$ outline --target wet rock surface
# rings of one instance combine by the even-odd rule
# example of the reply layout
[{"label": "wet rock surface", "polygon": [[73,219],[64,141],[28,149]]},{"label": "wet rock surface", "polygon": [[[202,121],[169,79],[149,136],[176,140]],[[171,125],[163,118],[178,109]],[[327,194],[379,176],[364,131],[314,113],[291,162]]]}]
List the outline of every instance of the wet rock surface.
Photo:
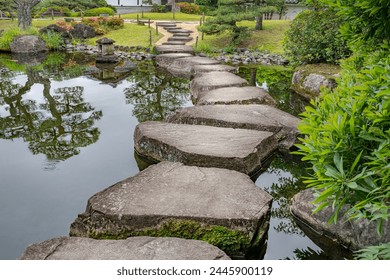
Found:
[{"label": "wet rock surface", "polygon": [[[390,242],[390,223],[385,223],[383,227],[384,231],[381,237],[379,237],[376,231],[376,224],[372,222],[370,223],[366,220],[353,220],[349,221],[343,216],[346,211],[346,207],[343,208],[337,224],[331,223],[330,225],[328,222],[333,212],[331,207],[327,207],[312,216],[312,212],[315,207],[312,203],[314,200],[314,190],[310,189],[302,191],[293,197],[291,211],[296,219],[304,226],[300,228],[305,230],[309,236],[313,236],[312,240],[316,242],[316,239],[328,239],[328,242],[324,242],[316,243],[320,246],[325,244],[329,244],[329,240],[342,245],[349,250],[356,250],[373,245]],[[329,250],[329,248],[324,248],[325,250]]]},{"label": "wet rock surface", "polygon": [[298,126],[300,120],[294,116],[291,115],[274,107],[265,105],[210,105],[208,106],[197,106],[185,108],[178,110],[177,113],[169,117],[168,121],[170,122],[197,125],[202,125],[246,129],[252,129],[262,131],[267,131],[275,133],[277,139],[281,142],[287,139],[291,139],[292,145],[298,134],[297,126]]},{"label": "wet rock surface", "polygon": [[220,88],[233,87],[240,87],[247,86],[248,82],[244,79],[236,75],[229,72],[217,71],[213,71],[215,72],[201,73],[197,74],[191,82],[190,85],[190,91],[193,99],[195,104],[201,95],[205,92]]},{"label": "wet rock surface", "polygon": [[45,42],[38,36],[32,35],[21,35],[16,37],[15,37],[11,44],[10,43],[10,48],[12,53],[25,53],[23,54],[32,53],[37,53],[44,52],[48,51],[48,47],[47,49]]},{"label": "wet rock surface", "polygon": [[[271,196],[256,186],[247,175],[235,171],[216,168],[206,168],[191,166],[186,166],[180,163],[163,162],[151,166],[134,176],[126,179],[96,194],[89,199],[86,212],[80,215],[72,225],[70,232],[72,236],[95,237],[116,236],[122,238],[133,235],[168,234],[183,234],[181,231],[177,232],[177,226],[183,230],[190,225],[197,225],[192,229],[197,231],[202,228],[208,228],[212,231],[217,226],[226,228],[225,232],[235,232],[248,241],[247,245],[256,243],[263,238],[268,228],[270,206],[272,201]],[[191,239],[191,229],[187,234]],[[165,227],[169,224],[170,228]]]},{"label": "wet rock surface", "polygon": [[278,144],[273,132],[239,129],[226,128],[198,125],[192,125],[156,122],[145,122],[137,125],[134,136],[135,150],[140,155],[154,161],[162,161],[166,160],[176,162],[181,162],[185,164],[195,166],[224,168],[239,171],[247,174],[251,174],[255,172],[261,167],[261,163],[276,149]]},{"label": "wet rock surface", "polygon": [[97,240],[88,238],[70,237],[63,237],[55,238],[36,244],[30,245],[26,250],[21,257],[22,260],[218,260],[220,259],[225,260],[230,259],[225,253],[216,247],[202,241],[196,240],[188,240],[176,238],[165,238],[147,237],[132,237],[125,240]]},{"label": "wet rock surface", "polygon": [[194,50],[193,47],[185,45],[179,46],[181,45],[176,46],[172,45],[160,45],[162,46],[157,46],[156,45],[155,50],[158,54],[171,53],[187,53],[194,54]]},{"label": "wet rock surface", "polygon": [[232,104],[264,104],[274,106],[276,105],[276,101],[264,90],[260,88],[256,87],[251,87],[245,86],[243,87],[233,87],[219,88],[214,90],[206,91],[201,92],[198,97],[195,104],[198,105],[214,105],[223,104],[227,105]]}]

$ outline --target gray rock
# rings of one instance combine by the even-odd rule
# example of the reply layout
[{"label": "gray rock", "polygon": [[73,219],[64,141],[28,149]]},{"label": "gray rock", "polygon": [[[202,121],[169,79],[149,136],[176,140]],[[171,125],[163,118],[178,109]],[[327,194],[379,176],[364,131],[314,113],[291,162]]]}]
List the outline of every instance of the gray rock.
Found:
[{"label": "gray rock", "polygon": [[201,73],[197,74],[190,84],[190,91],[192,95],[192,99],[197,103],[198,98],[202,96],[202,93],[212,90],[220,88],[233,87],[240,87],[248,85],[248,82],[244,79],[236,75],[229,72],[215,71],[216,72]]},{"label": "gray rock", "polygon": [[158,54],[173,53],[187,53],[194,54],[194,50],[192,46],[184,45],[180,46],[179,44],[178,46],[172,45],[160,45],[162,46],[157,46],[156,45],[155,50]]},{"label": "gray rock", "polygon": [[300,119],[274,107],[266,105],[211,105],[209,106],[197,106],[184,108],[179,110],[173,115],[168,118],[168,122],[197,125],[202,125],[222,127],[246,129],[252,129],[262,131],[268,131],[274,133],[279,142],[283,143],[283,150],[286,149],[285,142],[288,139],[291,146],[295,143],[298,133],[297,127],[300,121]]},{"label": "gray rock", "polygon": [[181,41],[169,41],[162,43],[162,45],[185,45],[185,42]]},{"label": "gray rock", "polygon": [[190,30],[186,30],[184,29],[179,28],[177,29],[171,29],[167,31],[173,34],[189,34],[194,32]]},{"label": "gray rock", "polygon": [[[211,228],[217,226],[239,233],[253,245],[265,236],[268,228],[269,216],[272,197],[260,188],[256,187],[252,180],[246,175],[232,170],[186,166],[180,163],[164,162],[151,166],[134,176],[126,179],[96,194],[89,199],[86,212],[80,215],[71,226],[71,236],[116,236],[125,237],[130,235],[143,234],[158,235],[159,230],[164,230],[165,234],[170,236],[182,233],[183,229],[195,224],[202,228]],[[186,238],[192,238],[193,230],[187,229]],[[229,242],[234,242],[234,237],[230,236]],[[220,232],[219,239],[226,233]]]},{"label": "gray rock", "polygon": [[156,56],[156,61],[157,65],[164,68],[168,68],[176,59],[181,58],[189,57],[193,57],[194,56],[188,53],[168,53],[166,54],[161,54]]},{"label": "gray rock", "polygon": [[326,87],[331,88],[335,87],[335,82],[329,79],[328,79],[321,75],[317,74],[309,74],[304,80],[303,85],[305,89],[311,92],[318,94],[320,93],[320,88],[322,87]]},{"label": "gray rock", "polygon": [[166,69],[171,73],[176,76],[179,76],[185,78],[190,78],[192,74],[193,67],[197,65],[215,65],[220,63],[216,60],[203,57],[195,56],[194,56],[192,57],[186,57],[180,58],[173,60],[171,64]]},{"label": "gray rock", "polygon": [[96,32],[95,32],[94,28],[84,24],[76,24],[70,32],[73,38],[79,39],[83,39],[92,38],[96,36]]},{"label": "gray rock", "polygon": [[253,174],[261,167],[261,163],[277,148],[277,141],[272,132],[268,132],[251,130],[214,127],[210,126],[177,124],[158,122],[145,122],[138,125],[135,130],[134,137],[135,149],[139,155],[155,161],[167,161],[181,162],[187,165],[194,165],[204,167],[216,167],[236,170],[248,174]]},{"label": "gray rock", "polygon": [[22,260],[209,260],[230,259],[225,253],[216,247],[202,241],[196,240],[188,240],[176,238],[165,238],[147,237],[143,236],[141,237],[132,237],[125,240],[97,240],[88,238],[72,237],[63,237],[55,238],[36,244],[30,245],[26,250],[21,257]]},{"label": "gray rock", "polygon": [[[293,197],[291,211],[300,224],[304,225],[303,229],[310,236],[314,236],[313,241],[320,237],[325,239],[332,240],[351,250],[356,250],[373,245],[390,242],[390,222],[384,223],[384,231],[381,237],[379,237],[376,231],[376,223],[372,222],[370,223],[366,220],[358,220],[348,221],[346,217],[342,217],[347,210],[347,206],[343,208],[337,224],[331,223],[330,225],[328,222],[333,212],[332,207],[327,207],[312,216],[312,212],[316,206],[311,203],[314,199],[314,190],[310,189],[302,191]],[[321,242],[320,246],[326,242]]]},{"label": "gray rock", "polygon": [[193,40],[193,38],[191,37],[171,36],[173,37],[168,38],[168,42],[171,41],[175,41],[188,42]]},{"label": "gray rock", "polygon": [[156,25],[163,27],[176,27],[176,23],[172,22],[156,22]]},{"label": "gray rock", "polygon": [[48,51],[48,47],[47,49],[45,42],[38,36],[34,35],[22,35],[14,38],[14,39],[10,45],[11,52],[14,53],[36,53]]},{"label": "gray rock", "polygon": [[227,105],[232,104],[264,104],[274,106],[276,105],[276,101],[264,90],[260,88],[256,87],[251,87],[233,87],[221,88],[209,91],[205,91],[201,93],[197,100],[196,105],[212,105],[223,104]]},{"label": "gray rock", "polygon": [[192,69],[191,73],[194,75],[199,74],[197,73],[202,73],[218,71],[222,71],[234,73],[237,73],[238,71],[237,67],[226,65],[214,64],[216,65],[196,65],[192,67]]}]

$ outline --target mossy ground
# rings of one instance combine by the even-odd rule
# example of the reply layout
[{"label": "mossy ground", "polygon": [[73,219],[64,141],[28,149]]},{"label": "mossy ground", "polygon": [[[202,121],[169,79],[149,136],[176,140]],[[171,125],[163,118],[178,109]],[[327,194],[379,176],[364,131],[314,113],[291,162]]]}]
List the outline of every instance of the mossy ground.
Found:
[{"label": "mossy ground", "polygon": [[172,237],[201,240],[218,247],[229,255],[244,254],[251,246],[251,241],[247,234],[243,232],[235,230],[232,230],[222,226],[206,226],[201,224],[201,223],[189,220],[168,220],[159,227],[157,228],[150,228],[139,231],[132,232],[124,230],[118,234],[100,233],[89,233],[89,237],[97,239],[123,239],[134,236]]}]

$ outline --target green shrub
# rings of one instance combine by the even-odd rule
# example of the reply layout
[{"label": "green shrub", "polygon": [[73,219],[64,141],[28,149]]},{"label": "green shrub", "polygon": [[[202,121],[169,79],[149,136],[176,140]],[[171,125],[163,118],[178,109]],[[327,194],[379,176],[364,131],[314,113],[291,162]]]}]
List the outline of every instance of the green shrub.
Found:
[{"label": "green shrub", "polygon": [[346,204],[350,205],[347,215],[354,219],[365,218],[377,222],[377,230],[380,235],[383,221],[388,220],[390,207],[388,200],[390,196],[390,72],[390,58],[387,51],[369,55],[362,64],[366,66],[360,69],[355,68],[357,56],[344,63],[342,75],[334,92],[323,91],[320,99],[312,102],[313,107],[308,107],[303,115],[303,120],[299,127],[300,132],[305,135],[297,153],[303,155],[303,160],[311,161],[313,173],[311,178],[306,181],[309,187],[313,187],[320,193],[315,202],[319,204],[316,212],[329,205],[334,208],[334,214],[330,220],[337,222],[341,207]]},{"label": "green shrub", "polygon": [[324,62],[329,63],[336,63],[350,55],[350,51],[345,40],[341,38],[339,28],[343,21],[340,17],[336,16],[334,11],[330,9],[325,10],[311,11],[310,10],[302,12],[293,20],[289,30],[287,31],[284,43],[284,48],[287,55],[293,63],[299,64],[314,63],[320,63]]},{"label": "green shrub", "polygon": [[167,10],[165,5],[159,5],[155,3],[152,5],[151,12],[156,13],[165,13]]},{"label": "green shrub", "polygon": [[175,5],[181,9],[179,10],[183,13],[190,14],[199,14],[200,12],[200,7],[198,5],[191,3],[184,2],[180,3],[178,3]]},{"label": "green shrub", "polygon": [[105,23],[105,25],[112,29],[119,29],[124,27],[124,20],[122,18],[114,17],[110,17]]},{"label": "green shrub", "polygon": [[10,45],[14,39],[16,37],[20,35],[21,35],[21,30],[20,32],[19,28],[12,28],[5,31],[1,34],[0,41],[0,49],[2,50],[9,51],[10,49]]},{"label": "green shrub", "polygon": [[112,9],[108,7],[99,7],[101,8],[96,8],[90,9],[85,11],[84,15],[87,16],[98,16],[102,14],[104,14],[113,15],[114,13],[113,9]]},{"label": "green shrub", "polygon": [[48,33],[41,34],[41,38],[45,41],[47,47],[51,50],[58,50],[64,43],[64,41],[61,35],[62,34],[60,34],[56,32],[46,32]]},{"label": "green shrub", "polygon": [[[70,9],[66,7],[56,6],[51,6],[47,7],[44,7],[38,10],[34,15],[36,17],[42,17],[43,15],[47,16],[51,16],[50,10],[51,11],[52,10],[54,11],[54,15],[56,15],[56,13],[64,14],[66,16],[71,16],[71,12],[72,13]],[[46,12],[48,12],[49,10],[49,13]],[[46,13],[48,14],[45,14]]]}]

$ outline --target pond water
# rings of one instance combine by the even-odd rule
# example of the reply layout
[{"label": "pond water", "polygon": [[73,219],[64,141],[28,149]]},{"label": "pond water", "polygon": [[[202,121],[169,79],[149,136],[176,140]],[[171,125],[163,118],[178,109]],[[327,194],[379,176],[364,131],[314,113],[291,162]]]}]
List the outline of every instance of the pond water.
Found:
[{"label": "pond water", "polygon": [[[176,78],[155,68],[152,61],[138,63],[135,69],[126,73],[109,69],[96,69],[93,59],[76,54],[68,55],[52,53],[40,63],[28,66],[7,55],[0,55],[0,259],[17,259],[28,245],[55,237],[68,235],[70,225],[79,213],[85,210],[87,199],[97,192],[127,177],[134,175],[140,171],[134,157],[133,134],[136,125],[140,122],[150,120],[160,120],[180,107],[191,106],[187,80]],[[289,200],[301,187],[301,178],[306,171],[301,162],[276,156],[268,168],[256,179],[256,184],[271,193],[275,198],[273,208],[266,255],[265,259],[325,258],[323,252],[295,225],[288,211]],[[279,106],[291,108],[295,115],[303,105],[288,93],[276,94]],[[260,74],[254,74],[252,69],[243,68],[240,74],[249,80],[248,75],[257,75],[255,81],[262,83]],[[270,90],[277,92],[278,88],[270,83]]]}]

